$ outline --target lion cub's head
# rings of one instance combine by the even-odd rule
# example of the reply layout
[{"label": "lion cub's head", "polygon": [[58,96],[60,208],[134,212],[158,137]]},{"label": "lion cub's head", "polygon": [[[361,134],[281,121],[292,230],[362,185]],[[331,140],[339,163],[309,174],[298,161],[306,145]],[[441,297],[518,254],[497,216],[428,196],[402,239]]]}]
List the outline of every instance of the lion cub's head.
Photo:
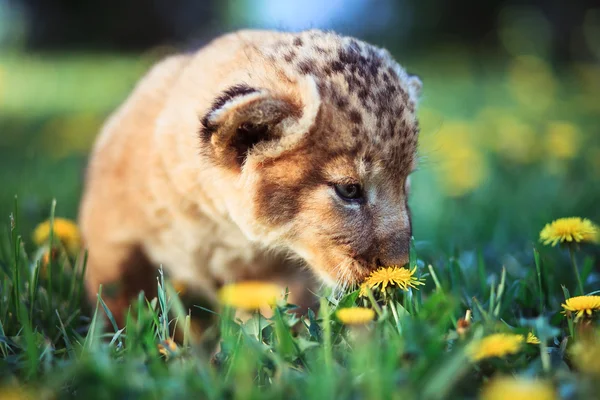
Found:
[{"label": "lion cub's head", "polygon": [[230,199],[230,216],[250,238],[271,247],[284,247],[300,255],[323,280],[332,284],[350,285],[358,283],[377,266],[407,263],[411,233],[411,219],[407,201],[409,190],[409,176],[415,167],[418,130],[415,108],[421,84],[418,78],[408,75],[385,51],[354,39],[316,31],[290,34],[267,46],[254,48],[252,63],[241,67],[248,69],[247,78],[240,79],[222,90],[201,120],[204,156],[235,179],[236,199]]}]

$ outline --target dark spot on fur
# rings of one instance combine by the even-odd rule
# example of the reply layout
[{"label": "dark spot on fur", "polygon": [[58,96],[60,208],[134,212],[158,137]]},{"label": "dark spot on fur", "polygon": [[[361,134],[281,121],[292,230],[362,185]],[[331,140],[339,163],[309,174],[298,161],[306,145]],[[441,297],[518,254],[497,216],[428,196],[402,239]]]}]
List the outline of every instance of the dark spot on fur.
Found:
[{"label": "dark spot on fur", "polygon": [[306,75],[309,74],[315,73],[316,71],[314,60],[304,60],[299,63],[298,64],[298,68],[300,72]]},{"label": "dark spot on fur", "polygon": [[361,124],[362,122],[362,117],[360,113],[356,110],[352,110],[351,112],[350,110],[349,117],[350,121],[354,123],[355,124]]},{"label": "dark spot on fur", "polygon": [[292,50],[291,50],[286,54],[284,56],[284,60],[289,63],[293,61],[296,57],[296,53]]},{"label": "dark spot on fur", "polygon": [[323,97],[325,97],[329,91],[328,89],[329,87],[327,83],[327,81],[321,80],[320,79],[317,83],[318,88],[320,96]]},{"label": "dark spot on fur", "polygon": [[367,65],[369,66],[369,70],[372,76],[376,76],[378,73],[382,65],[382,61],[376,52],[373,47],[368,47],[367,54],[368,52],[368,61]]},{"label": "dark spot on fur", "polygon": [[351,67],[351,71],[355,74],[364,79],[367,79],[367,72],[363,65],[361,64],[353,64]]},{"label": "dark spot on fur", "polygon": [[351,49],[340,49],[338,52],[338,59],[344,64],[351,66],[360,63],[360,57],[358,53],[355,49],[349,48]]},{"label": "dark spot on fur", "polygon": [[[355,145],[354,146],[354,150],[356,151],[357,157],[364,153],[365,145],[366,144],[362,141],[357,141]],[[359,136],[361,133],[359,130],[358,132]]]},{"label": "dark spot on fur", "polygon": [[400,94],[404,103],[408,103],[409,102],[409,98],[408,94],[403,88],[399,88],[400,90]]},{"label": "dark spot on fur", "polygon": [[364,103],[366,102],[369,96],[369,94],[366,88],[363,88],[359,91],[358,95],[359,99]]},{"label": "dark spot on fur", "polygon": [[332,71],[336,72],[340,72],[344,71],[344,65],[341,61],[337,60],[333,61],[330,64]]},{"label": "dark spot on fur", "polygon": [[348,74],[345,76],[348,84],[348,88],[350,92],[356,92],[359,88],[363,86],[361,83],[358,79],[356,75]]},{"label": "dark spot on fur", "polygon": [[343,111],[347,108],[349,103],[348,102],[347,98],[343,95],[336,91],[333,94],[333,101],[334,103],[337,107],[338,108]]},{"label": "dark spot on fur", "polygon": [[390,134],[392,137],[396,136],[397,132],[396,126],[397,124],[396,119],[392,117],[388,121],[388,125],[387,129]]},{"label": "dark spot on fur", "polygon": [[294,45],[299,47],[303,46],[303,41],[300,37],[296,37],[293,42]]},{"label": "dark spot on fur", "polygon": [[397,108],[396,107],[395,114],[400,117],[401,117],[404,112],[404,104],[401,103]]},{"label": "dark spot on fur", "polygon": [[389,84],[385,86],[388,93],[388,95],[392,96],[396,93],[397,89],[395,85]]}]

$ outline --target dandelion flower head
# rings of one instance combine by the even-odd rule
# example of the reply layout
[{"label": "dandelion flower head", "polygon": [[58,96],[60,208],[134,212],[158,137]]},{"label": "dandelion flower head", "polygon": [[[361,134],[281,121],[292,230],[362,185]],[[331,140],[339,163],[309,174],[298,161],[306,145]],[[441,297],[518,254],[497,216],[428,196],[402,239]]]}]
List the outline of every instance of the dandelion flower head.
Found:
[{"label": "dandelion flower head", "polygon": [[368,308],[358,307],[354,307],[352,308],[343,308],[336,311],[336,315],[339,320],[343,323],[347,325],[362,325],[367,323],[373,320],[375,316],[374,310]]},{"label": "dandelion flower head", "polygon": [[525,339],[523,335],[510,334],[506,333],[497,333],[488,336],[473,344],[471,346],[468,351],[470,356],[473,361],[477,361],[488,358],[495,357],[501,357],[519,352]]},{"label": "dandelion flower head", "polygon": [[504,377],[495,377],[485,386],[481,394],[481,400],[502,400],[506,399],[517,400],[527,400],[531,399],[542,400],[552,400],[557,399],[554,389],[550,384],[544,381],[524,378]]},{"label": "dandelion flower head", "polygon": [[527,335],[526,339],[526,343],[531,344],[540,344],[540,342],[539,338],[535,336],[532,332],[529,332]]},{"label": "dandelion flower head", "polygon": [[[70,255],[75,255],[79,249],[81,244],[80,234],[77,226],[73,221],[62,218],[55,218],[54,220],[53,229],[54,237],[61,241]],[[48,220],[38,225],[33,234],[33,241],[39,246],[46,244],[50,238],[50,221]]]},{"label": "dandelion flower head", "polygon": [[361,286],[361,296],[366,296],[366,288],[372,289],[379,288],[384,293],[387,286],[397,286],[406,291],[410,288],[417,288],[418,285],[425,285],[419,278],[414,277],[416,270],[416,266],[411,270],[404,267],[392,266],[381,268],[371,273],[363,283]]},{"label": "dandelion flower head", "polygon": [[223,286],[219,292],[219,298],[222,303],[228,306],[248,310],[257,310],[264,306],[270,306],[276,303],[277,298],[282,295],[282,289],[273,283],[257,281],[243,281],[245,282],[234,283]]},{"label": "dandelion flower head", "polygon": [[597,226],[593,224],[590,220],[577,217],[571,217],[567,218],[560,218],[546,225],[540,233],[540,240],[543,244],[555,246],[559,243],[586,242],[598,242],[599,236],[599,230]]},{"label": "dandelion flower head", "polygon": [[577,297],[572,297],[566,300],[562,306],[564,310],[564,313],[570,312],[571,313],[576,313],[576,319],[579,319],[585,315],[591,316],[594,311],[600,311],[600,296],[575,296]]}]

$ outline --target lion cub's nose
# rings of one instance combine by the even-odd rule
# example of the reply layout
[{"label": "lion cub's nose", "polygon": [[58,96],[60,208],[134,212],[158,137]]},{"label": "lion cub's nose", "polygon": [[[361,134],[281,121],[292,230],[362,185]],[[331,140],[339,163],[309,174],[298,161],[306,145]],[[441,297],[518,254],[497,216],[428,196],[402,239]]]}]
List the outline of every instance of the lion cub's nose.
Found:
[{"label": "lion cub's nose", "polygon": [[402,266],[409,262],[409,253],[410,239],[401,233],[388,238],[387,240],[382,241],[378,249],[378,255],[377,253],[376,263],[378,267],[383,266],[397,265]]},{"label": "lion cub's nose", "polygon": [[393,265],[402,266],[409,262],[409,258],[408,253],[404,254],[400,254],[396,256],[389,257],[381,257],[376,260],[377,267],[384,267]]}]

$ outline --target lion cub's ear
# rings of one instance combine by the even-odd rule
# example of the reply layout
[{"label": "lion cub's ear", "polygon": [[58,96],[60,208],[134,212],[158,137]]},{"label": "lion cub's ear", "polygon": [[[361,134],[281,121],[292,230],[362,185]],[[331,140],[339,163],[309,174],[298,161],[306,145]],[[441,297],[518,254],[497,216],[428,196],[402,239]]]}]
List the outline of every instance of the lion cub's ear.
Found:
[{"label": "lion cub's ear", "polygon": [[206,144],[210,144],[212,156],[220,165],[241,167],[250,151],[260,146],[264,148],[273,144],[285,135],[284,125],[290,126],[283,121],[298,120],[302,115],[302,107],[290,100],[276,95],[266,90],[255,88],[245,85],[236,85],[223,92],[213,103],[211,108],[201,120],[202,128],[201,135]]}]

